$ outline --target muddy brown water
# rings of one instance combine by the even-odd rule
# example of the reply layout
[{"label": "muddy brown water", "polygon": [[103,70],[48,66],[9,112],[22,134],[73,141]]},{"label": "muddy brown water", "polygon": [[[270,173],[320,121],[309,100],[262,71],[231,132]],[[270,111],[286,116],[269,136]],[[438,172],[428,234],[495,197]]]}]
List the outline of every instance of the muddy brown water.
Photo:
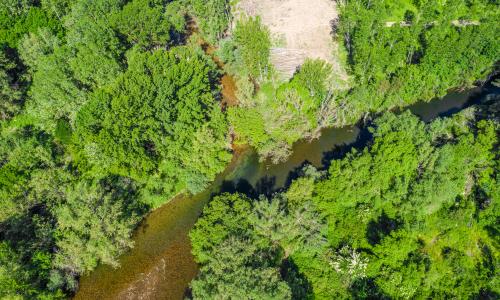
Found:
[{"label": "muddy brown water", "polygon": [[224,181],[233,181],[244,180],[254,186],[262,177],[276,178],[274,188],[283,187],[290,172],[303,164],[306,160],[317,167],[321,167],[324,152],[331,150],[335,145],[342,145],[354,142],[359,134],[359,129],[354,126],[339,129],[332,128],[323,130],[321,138],[308,142],[297,143],[293,148],[293,153],[287,161],[281,164],[275,165],[264,162],[259,162],[258,155],[249,147],[243,146],[235,149],[232,161],[224,172],[218,176],[210,188],[197,195],[182,195],[175,198],[168,203],[149,214],[136,231],[134,235],[134,248],[119,258],[120,267],[116,269],[102,265],[88,275],[82,277],[80,281],[80,288],[73,299],[182,299],[190,281],[196,276],[198,268],[191,253],[191,248],[188,233],[196,221],[205,205],[213,194],[220,192]]},{"label": "muddy brown water", "polygon": [[[356,125],[342,128],[331,128],[323,130],[320,138],[310,141],[300,141],[294,145],[292,154],[286,162],[276,165],[258,161],[258,155],[249,147],[240,147],[235,149],[232,161],[224,172],[217,177],[213,184],[202,193],[195,195],[180,195],[148,215],[135,232],[133,238],[135,243],[134,248],[120,257],[120,267],[116,269],[102,265],[91,273],[81,278],[79,290],[73,299],[183,299],[190,282],[197,275],[198,267],[193,258],[188,233],[201,213],[203,208],[213,194],[219,192],[226,181],[234,182],[243,180],[254,187],[264,178],[272,179],[275,189],[284,186],[291,173],[306,161],[318,167],[322,167],[322,161],[326,153],[339,146],[354,143],[358,138],[360,130]],[[452,113],[462,109],[478,90],[474,89],[463,92],[452,92],[444,98],[431,101],[418,103],[410,107],[411,111],[427,122],[443,114]],[[226,75],[226,82],[222,79],[224,102],[234,104],[236,100],[234,92],[234,81]]]},{"label": "muddy brown water", "polygon": [[238,164],[246,149],[236,151],[232,161],[224,173],[219,175],[210,188],[197,195],[180,195],[148,215],[135,232],[134,237],[134,248],[120,257],[120,267],[116,269],[102,265],[88,275],[81,278],[80,283],[80,289],[73,299],[182,299],[187,286],[197,273],[198,268],[191,253],[191,247],[188,234],[212,193],[217,191],[223,180]]},{"label": "muddy brown water", "polygon": [[222,99],[221,104],[223,108],[237,105],[238,102],[236,94],[236,84],[233,78],[227,74],[224,74],[221,79],[222,91],[221,90],[222,95]]}]

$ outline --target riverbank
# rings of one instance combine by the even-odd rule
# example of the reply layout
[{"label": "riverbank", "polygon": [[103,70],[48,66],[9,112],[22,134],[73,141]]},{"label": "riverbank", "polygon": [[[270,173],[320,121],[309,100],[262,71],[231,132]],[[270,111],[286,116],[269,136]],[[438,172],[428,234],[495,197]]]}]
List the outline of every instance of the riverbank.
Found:
[{"label": "riverbank", "polygon": [[120,257],[120,267],[115,269],[110,266],[101,265],[90,274],[81,278],[79,290],[73,299],[182,299],[189,283],[199,270],[191,253],[191,246],[188,234],[206,204],[214,193],[218,193],[227,175],[233,172],[247,154],[248,148],[243,147],[235,150],[232,161],[223,173],[219,174],[212,185],[204,191],[196,195],[181,194],[150,213],[141,223],[134,233],[134,248]]},{"label": "riverbank", "polygon": [[[80,291],[76,294],[75,299],[97,298],[102,299],[139,299],[143,297],[150,299],[183,299],[190,281],[196,276],[198,268],[191,254],[191,248],[188,234],[206,204],[212,196],[223,191],[239,191],[249,193],[270,193],[286,186],[300,167],[305,163],[310,163],[321,169],[329,159],[341,157],[353,147],[362,148],[369,139],[361,134],[364,130],[361,126],[325,129],[319,139],[311,141],[300,141],[293,146],[294,152],[286,162],[276,165],[258,161],[257,153],[247,146],[235,148],[233,158],[230,164],[208,189],[197,195],[181,195],[151,213],[141,224],[134,235],[135,247],[120,258],[121,267],[117,269],[101,265],[91,274],[82,278]],[[453,93],[441,99],[442,103],[437,100],[425,103],[420,103],[414,107],[414,112],[424,120],[429,120],[451,111],[458,111],[486,95],[474,94],[474,98],[467,98],[471,91],[460,94]]]},{"label": "riverbank", "polygon": [[[205,205],[213,195],[225,191],[238,191],[250,194],[269,194],[286,186],[303,164],[309,163],[319,168],[324,168],[330,159],[340,157],[353,147],[363,148],[368,139],[362,135],[364,125],[361,120],[357,126],[324,129],[318,139],[297,141],[293,146],[292,155],[284,162],[278,165],[267,162],[261,162],[256,152],[248,146],[233,146],[233,159],[224,172],[220,174],[209,188],[197,195],[179,195],[148,215],[138,228],[134,235],[135,247],[120,258],[121,267],[117,269],[101,265],[91,274],[81,278],[80,291],[76,294],[75,299],[97,298],[102,299],[183,299],[190,281],[197,275],[198,268],[191,253],[191,247],[188,233],[201,213]],[[452,93],[442,99],[418,103],[409,108],[424,120],[431,120],[444,113],[455,112],[467,105],[470,94]],[[221,106],[223,110],[228,106],[237,105],[236,86],[232,77],[224,73],[221,78],[222,92]],[[225,66],[214,55],[215,49],[200,39],[198,43],[223,71]]]}]

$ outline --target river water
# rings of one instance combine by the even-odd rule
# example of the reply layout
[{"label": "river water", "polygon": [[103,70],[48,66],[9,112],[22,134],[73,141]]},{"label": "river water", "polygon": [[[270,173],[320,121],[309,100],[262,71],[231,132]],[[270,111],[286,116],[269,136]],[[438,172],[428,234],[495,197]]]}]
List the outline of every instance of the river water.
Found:
[{"label": "river water", "polygon": [[190,281],[197,275],[198,268],[191,254],[191,249],[188,233],[196,221],[204,206],[214,193],[219,193],[230,182],[244,182],[256,187],[263,177],[275,181],[274,188],[279,188],[284,186],[290,172],[301,166],[305,160],[318,167],[322,166],[323,153],[330,151],[337,145],[343,145],[355,142],[360,130],[355,126],[338,129],[327,129],[323,131],[321,138],[308,142],[297,143],[293,148],[293,153],[287,161],[278,165],[272,165],[258,160],[258,155],[249,147],[239,147],[235,149],[232,161],[223,174],[219,175],[211,186],[205,191],[196,195],[182,195],[175,198],[165,205],[152,212],[142,223],[134,234],[134,248],[119,258],[121,267],[117,269],[102,265],[90,274],[81,278],[80,283],[80,289],[73,299],[182,299]]},{"label": "river water", "polygon": [[[300,141],[293,146],[293,153],[286,162],[276,165],[258,161],[257,153],[248,147],[235,147],[232,161],[223,173],[219,175],[211,186],[202,193],[195,195],[181,195],[149,214],[134,233],[135,247],[119,258],[121,267],[117,269],[107,266],[100,266],[90,274],[81,278],[79,291],[73,299],[183,299],[190,281],[196,276],[198,268],[191,253],[191,248],[188,233],[194,224],[212,195],[231,188],[244,190],[252,188],[258,192],[264,192],[284,187],[297,169],[306,161],[317,167],[323,167],[325,159],[329,158],[335,150],[360,141],[360,128],[354,125],[342,128],[332,128],[323,130],[320,138],[312,141]],[[446,97],[428,102],[421,102],[408,108],[426,122],[440,116],[457,112],[480,97],[478,88],[461,92],[450,92]],[[223,84],[224,101],[230,106],[234,101],[234,83],[231,78],[225,77]]]}]

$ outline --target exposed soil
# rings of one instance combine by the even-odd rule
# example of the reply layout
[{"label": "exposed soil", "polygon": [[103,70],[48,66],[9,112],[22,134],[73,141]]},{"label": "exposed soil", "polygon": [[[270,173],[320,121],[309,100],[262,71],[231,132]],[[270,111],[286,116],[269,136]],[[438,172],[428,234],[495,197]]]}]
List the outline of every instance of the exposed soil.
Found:
[{"label": "exposed soil", "polygon": [[271,59],[277,70],[286,77],[291,77],[298,67],[303,63],[306,58],[318,58],[326,60],[334,66],[334,70],[340,78],[344,79],[348,77],[340,64],[337,56],[338,46],[333,40],[331,23],[338,15],[335,2],[331,0],[240,0],[236,7],[237,15],[260,16],[263,22],[270,30],[274,40],[279,42],[272,50]]}]

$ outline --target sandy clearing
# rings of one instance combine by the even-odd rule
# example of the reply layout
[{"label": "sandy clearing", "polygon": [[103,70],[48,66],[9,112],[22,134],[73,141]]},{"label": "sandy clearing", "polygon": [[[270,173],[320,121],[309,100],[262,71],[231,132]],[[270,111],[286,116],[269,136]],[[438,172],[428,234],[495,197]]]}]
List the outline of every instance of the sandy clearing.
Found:
[{"label": "sandy clearing", "polygon": [[279,73],[288,78],[292,76],[298,66],[302,64],[306,58],[318,58],[326,60],[332,64],[335,72],[340,78],[345,79],[347,75],[335,55],[338,51],[338,46],[333,40],[331,34],[331,21],[338,17],[336,3],[332,0],[240,0],[236,6],[237,15],[260,16],[263,22],[270,30],[274,40],[283,41],[281,45],[272,48],[271,59]]}]

